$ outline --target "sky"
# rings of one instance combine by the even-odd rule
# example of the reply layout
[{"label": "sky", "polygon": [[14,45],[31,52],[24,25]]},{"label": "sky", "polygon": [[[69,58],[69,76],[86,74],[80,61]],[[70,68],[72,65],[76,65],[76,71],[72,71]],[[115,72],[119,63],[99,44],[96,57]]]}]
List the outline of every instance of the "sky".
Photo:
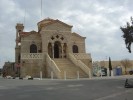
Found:
[{"label": "sky", "polygon": [[[95,61],[108,60],[109,57],[111,57],[111,60],[117,60],[128,59],[133,60],[133,53],[129,53],[125,45],[124,40],[122,37],[123,34],[121,30],[120,31],[120,26],[124,27],[125,26],[127,21],[130,22],[130,17],[133,16],[133,0],[42,0],[42,7],[41,4],[41,0],[0,0],[0,67],[1,67],[5,64],[3,63],[9,61],[14,63],[15,59],[15,46],[16,28],[15,30],[16,23],[23,23],[25,27],[24,31],[31,31],[33,30],[38,31],[37,27],[37,23],[45,18],[49,18],[56,19],[60,20],[68,24],[73,26],[72,32],[76,32],[82,36],[86,37],[86,51],[87,53],[91,53],[92,60]],[[133,50],[133,45],[131,49]]]}]

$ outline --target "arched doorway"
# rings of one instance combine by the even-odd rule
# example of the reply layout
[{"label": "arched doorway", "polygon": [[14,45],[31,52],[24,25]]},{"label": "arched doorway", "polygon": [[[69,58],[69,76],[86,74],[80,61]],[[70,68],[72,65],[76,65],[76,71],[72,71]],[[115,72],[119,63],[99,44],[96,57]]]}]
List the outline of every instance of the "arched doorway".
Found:
[{"label": "arched doorway", "polygon": [[20,62],[21,57],[19,53],[18,59],[18,63],[20,63]]},{"label": "arched doorway", "polygon": [[60,58],[61,45],[62,44],[58,41],[57,40],[54,44],[54,58]]}]

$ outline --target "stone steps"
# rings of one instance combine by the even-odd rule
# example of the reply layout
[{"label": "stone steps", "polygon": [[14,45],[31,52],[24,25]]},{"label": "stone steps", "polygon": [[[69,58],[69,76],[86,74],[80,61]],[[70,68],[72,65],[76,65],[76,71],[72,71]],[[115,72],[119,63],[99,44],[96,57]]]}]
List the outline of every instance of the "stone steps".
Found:
[{"label": "stone steps", "polygon": [[59,68],[61,71],[61,76],[63,79],[65,75],[64,74],[65,71],[66,75],[67,80],[68,79],[77,78],[78,76],[78,71],[79,73],[79,77],[82,78],[88,78],[88,75],[82,70],[71,62],[69,59],[65,58],[61,59],[60,58],[56,59],[53,59],[53,60]]}]

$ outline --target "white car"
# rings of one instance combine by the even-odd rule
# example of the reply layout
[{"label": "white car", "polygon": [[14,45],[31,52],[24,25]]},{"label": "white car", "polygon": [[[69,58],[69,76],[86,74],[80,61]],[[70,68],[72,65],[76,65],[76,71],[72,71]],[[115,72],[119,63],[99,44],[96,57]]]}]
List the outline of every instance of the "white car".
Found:
[{"label": "white car", "polygon": [[27,75],[26,78],[27,79],[31,78],[31,76]]},{"label": "white car", "polygon": [[9,75],[5,77],[8,79],[12,79],[13,78]]}]

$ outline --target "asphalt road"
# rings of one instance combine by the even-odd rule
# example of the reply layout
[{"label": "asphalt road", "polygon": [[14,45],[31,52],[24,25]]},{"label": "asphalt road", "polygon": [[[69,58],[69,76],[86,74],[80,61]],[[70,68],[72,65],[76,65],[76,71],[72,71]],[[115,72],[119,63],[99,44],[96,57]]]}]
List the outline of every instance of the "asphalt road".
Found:
[{"label": "asphalt road", "polygon": [[[133,100],[133,88],[127,89],[128,88],[124,88],[124,85],[125,79],[107,79],[83,80],[28,80],[10,79],[2,79],[1,77],[0,82],[0,100]],[[130,79],[129,82],[133,84],[133,79]]]}]

